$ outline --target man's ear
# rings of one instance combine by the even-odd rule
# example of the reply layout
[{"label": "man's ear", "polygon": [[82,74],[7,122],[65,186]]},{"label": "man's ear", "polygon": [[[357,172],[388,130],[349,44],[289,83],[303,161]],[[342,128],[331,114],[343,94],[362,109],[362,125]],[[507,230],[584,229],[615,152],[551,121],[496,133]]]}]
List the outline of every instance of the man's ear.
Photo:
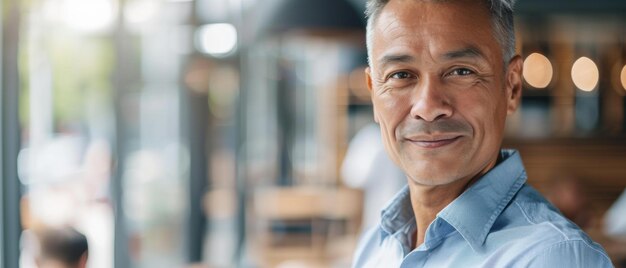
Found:
[{"label": "man's ear", "polygon": [[88,255],[88,253],[86,252],[82,254],[78,263],[78,266],[76,267],[83,268],[87,267]]},{"label": "man's ear", "polygon": [[367,87],[371,94],[372,88],[372,82],[371,73],[371,69],[370,67],[366,67],[365,70],[365,76]]},{"label": "man's ear", "polygon": [[507,98],[507,115],[513,114],[517,109],[521,100],[522,88],[522,81],[523,61],[521,56],[517,55],[511,59],[508,65],[505,80],[505,86]]},{"label": "man's ear", "polygon": [[374,119],[377,124],[379,122],[378,117],[376,111],[376,107],[375,107],[373,98],[374,98],[373,88],[373,84],[371,74],[371,69],[372,68],[369,67],[365,68],[365,76],[367,87],[370,93],[372,103]]}]

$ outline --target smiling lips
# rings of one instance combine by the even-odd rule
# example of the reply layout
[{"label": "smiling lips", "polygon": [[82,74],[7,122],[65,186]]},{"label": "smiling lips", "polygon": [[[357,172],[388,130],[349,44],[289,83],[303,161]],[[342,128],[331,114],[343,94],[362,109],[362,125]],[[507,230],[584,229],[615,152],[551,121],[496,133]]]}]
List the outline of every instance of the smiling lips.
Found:
[{"label": "smiling lips", "polygon": [[418,136],[407,138],[406,140],[420,147],[427,149],[433,149],[442,147],[453,143],[462,137],[461,135],[455,134],[447,134],[445,135],[422,136]]}]

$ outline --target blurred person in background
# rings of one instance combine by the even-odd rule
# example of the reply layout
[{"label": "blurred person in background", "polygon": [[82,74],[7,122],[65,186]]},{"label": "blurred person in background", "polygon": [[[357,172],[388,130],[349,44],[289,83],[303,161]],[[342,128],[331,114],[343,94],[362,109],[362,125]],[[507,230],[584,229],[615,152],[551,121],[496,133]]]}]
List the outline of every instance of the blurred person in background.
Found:
[{"label": "blurred person in background", "polygon": [[624,191],[608,210],[605,215],[604,220],[604,229],[606,234],[610,236],[617,237],[626,240],[626,217],[623,215],[626,215],[626,191]]},{"label": "blurred person in background", "polygon": [[515,53],[515,39],[512,0],[452,1],[404,0],[368,0],[367,42],[369,63],[366,76],[372,99],[375,121],[380,125],[383,142],[390,157],[406,174],[408,185],[397,194],[383,211],[380,223],[364,235],[355,253],[353,267],[611,267],[611,262],[603,248],[565,217],[526,182],[526,173],[518,152],[514,150],[500,150],[506,118],[518,109],[522,88],[522,58]]},{"label": "blurred person in background", "polygon": [[[97,139],[86,143],[78,135],[67,133],[48,141],[37,149],[30,148],[23,150],[21,160],[26,170],[23,177],[28,178],[31,182],[21,199],[22,223],[24,230],[31,231],[26,233],[46,234],[55,232],[42,230],[58,230],[62,233],[66,232],[63,226],[73,226],[80,230],[82,235],[89,237],[91,251],[88,265],[93,268],[112,267],[113,231],[113,219],[108,190],[110,171],[112,161],[108,142]],[[32,260],[39,250],[37,247],[25,247],[22,267],[33,267]],[[36,165],[32,163],[47,163],[44,165]]]},{"label": "blurred person in background", "polygon": [[370,124],[359,130],[350,143],[343,163],[341,167],[341,173],[344,183],[349,187],[361,189],[364,194],[364,200],[362,230],[366,230],[376,225],[380,220],[380,211],[384,206],[406,183],[406,179],[403,172],[391,161],[385,152],[381,140],[380,129],[378,125],[374,124]]},{"label": "blurred person in background", "polygon": [[565,177],[563,178],[559,178],[549,182],[547,186],[546,197],[563,215],[578,225],[580,228],[585,229],[590,226],[591,216],[589,208],[588,195],[581,181],[572,177]]},{"label": "blurred person in background", "polygon": [[73,228],[69,227],[51,228],[39,232],[37,236],[39,247],[39,253],[36,259],[36,263],[39,268],[82,268],[86,267],[88,255],[88,242],[84,235]]}]

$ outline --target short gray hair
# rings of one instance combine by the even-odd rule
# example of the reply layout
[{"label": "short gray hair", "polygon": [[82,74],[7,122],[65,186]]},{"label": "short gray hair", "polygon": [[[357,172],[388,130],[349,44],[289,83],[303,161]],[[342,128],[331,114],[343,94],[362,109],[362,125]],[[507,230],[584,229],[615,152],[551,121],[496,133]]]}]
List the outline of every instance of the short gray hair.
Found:
[{"label": "short gray hair", "polygon": [[[513,15],[513,6],[516,0],[482,0],[489,4],[493,30],[496,39],[502,47],[502,54],[505,65],[515,55],[515,37]],[[367,0],[366,9],[367,24],[366,29],[366,38],[368,54],[368,62],[371,67],[371,54],[373,27],[376,20],[384,7],[390,0]]]}]

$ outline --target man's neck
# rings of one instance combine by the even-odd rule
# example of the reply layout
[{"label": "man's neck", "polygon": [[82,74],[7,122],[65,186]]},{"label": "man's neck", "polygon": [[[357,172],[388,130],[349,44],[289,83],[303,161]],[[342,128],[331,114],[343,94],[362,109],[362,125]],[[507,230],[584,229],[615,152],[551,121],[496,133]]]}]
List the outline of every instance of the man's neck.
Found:
[{"label": "man's neck", "polygon": [[457,180],[449,184],[433,186],[419,184],[408,178],[408,183],[412,207],[417,227],[415,236],[413,242],[412,248],[416,248],[424,242],[426,229],[435,218],[438,213],[459,196],[468,188],[496,165],[500,160],[500,153],[499,155],[477,174],[463,179]]}]

